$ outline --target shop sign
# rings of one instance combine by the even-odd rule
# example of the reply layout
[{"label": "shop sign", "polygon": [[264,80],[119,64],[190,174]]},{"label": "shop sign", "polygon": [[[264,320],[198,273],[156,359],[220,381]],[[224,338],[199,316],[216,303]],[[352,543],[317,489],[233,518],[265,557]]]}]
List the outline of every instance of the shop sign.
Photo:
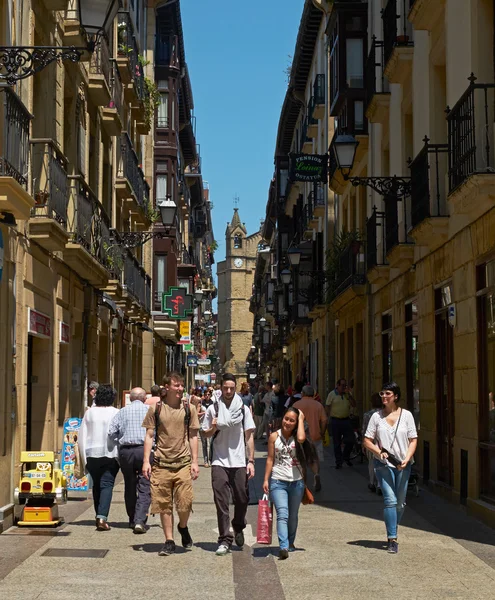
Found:
[{"label": "shop sign", "polygon": [[210,374],[198,374],[196,375],[195,376],[195,381],[202,381],[206,383],[210,383]]},{"label": "shop sign", "polygon": [[183,349],[183,351],[188,352],[189,352],[193,351],[194,347],[194,344],[192,343],[187,343],[189,344],[184,344]]},{"label": "shop sign", "polygon": [[59,338],[59,342],[62,344],[69,344],[70,342],[70,328],[68,324],[63,322],[60,322]]},{"label": "shop sign", "polygon": [[162,312],[166,314],[169,318],[176,319],[184,319],[193,312],[193,296],[187,293],[187,289],[180,287],[170,287],[168,292],[162,294]]},{"label": "shop sign", "polygon": [[38,337],[45,338],[47,339],[51,337],[51,319],[46,315],[38,311],[29,308],[28,313],[28,333],[29,333]]},{"label": "shop sign", "polygon": [[206,358],[201,358],[203,359],[198,359],[197,362],[198,366],[207,366],[211,364],[211,360]]},{"label": "shop sign", "polygon": [[81,479],[77,479],[74,475],[75,453],[76,449],[75,444],[77,440],[82,419],[78,418],[69,418],[65,420],[63,430],[63,444],[61,458],[61,468],[67,480],[67,491],[88,491],[88,478],[86,475]]},{"label": "shop sign", "polygon": [[179,327],[180,335],[180,339],[177,344],[187,344],[191,343],[191,321],[180,321]]},{"label": "shop sign", "polygon": [[291,161],[290,166],[290,178],[292,181],[311,182],[327,182],[327,171],[328,155],[291,154],[290,157]]},{"label": "shop sign", "polygon": [[207,337],[214,337],[215,332],[213,331],[206,330],[205,335]]},{"label": "shop sign", "polygon": [[198,359],[197,358],[195,355],[189,354],[187,357],[187,366],[190,367],[196,367],[198,363]]}]

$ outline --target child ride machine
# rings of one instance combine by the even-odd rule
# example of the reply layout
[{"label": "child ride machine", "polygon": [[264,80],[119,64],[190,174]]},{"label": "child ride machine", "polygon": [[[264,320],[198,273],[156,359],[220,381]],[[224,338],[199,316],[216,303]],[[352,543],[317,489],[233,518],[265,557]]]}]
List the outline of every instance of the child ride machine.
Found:
[{"label": "child ride machine", "polygon": [[21,455],[21,475],[19,485],[14,492],[14,504],[22,506],[20,517],[16,521],[18,526],[57,526],[63,522],[58,513],[58,505],[67,502],[66,478],[61,469],[58,459],[56,461],[54,452],[35,451],[23,451]]}]

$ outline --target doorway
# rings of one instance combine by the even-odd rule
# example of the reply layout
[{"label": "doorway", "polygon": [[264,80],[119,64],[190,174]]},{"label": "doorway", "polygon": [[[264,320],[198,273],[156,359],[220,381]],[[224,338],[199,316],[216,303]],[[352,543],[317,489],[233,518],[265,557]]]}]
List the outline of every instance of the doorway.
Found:
[{"label": "doorway", "polygon": [[453,440],[455,433],[454,373],[454,356],[453,329],[449,322],[448,311],[452,302],[451,295],[451,288],[450,284],[437,290],[435,294],[436,362],[436,388],[437,410],[437,448],[438,480],[448,486],[453,486],[454,463],[453,458]]}]

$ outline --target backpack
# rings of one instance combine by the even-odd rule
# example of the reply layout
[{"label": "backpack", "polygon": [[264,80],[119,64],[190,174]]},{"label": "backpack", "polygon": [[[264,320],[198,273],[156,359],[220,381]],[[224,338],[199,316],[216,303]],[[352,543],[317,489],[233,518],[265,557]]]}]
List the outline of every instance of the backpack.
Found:
[{"label": "backpack", "polygon": [[[189,400],[183,401],[185,411],[184,424],[187,436],[187,440],[189,441],[189,430],[191,418],[191,413]],[[158,435],[159,417],[161,412],[162,404],[163,404],[161,400],[156,403],[155,410],[155,442]]]},{"label": "backpack", "polygon": [[[211,466],[213,459],[213,444],[215,439],[218,435],[221,432],[217,430],[210,440],[209,454],[208,458]],[[219,410],[219,404],[217,399],[213,403],[215,415],[215,418],[218,418]],[[243,413],[242,428],[244,434],[245,428],[245,419],[246,415],[245,408],[246,408],[243,403]]]}]

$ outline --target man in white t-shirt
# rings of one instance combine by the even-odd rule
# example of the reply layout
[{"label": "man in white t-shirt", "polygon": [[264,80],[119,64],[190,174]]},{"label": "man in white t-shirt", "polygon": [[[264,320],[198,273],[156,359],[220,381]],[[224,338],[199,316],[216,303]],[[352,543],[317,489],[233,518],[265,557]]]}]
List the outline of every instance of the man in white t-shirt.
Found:
[{"label": "man in white t-shirt", "polygon": [[[248,479],[254,477],[254,444],[253,433],[255,425],[251,412],[243,403],[239,395],[235,393],[236,380],[234,375],[226,373],[222,378],[221,397],[207,409],[202,426],[204,436],[213,438],[211,444],[212,485],[217,514],[219,533],[217,555],[222,556],[229,552],[235,537],[236,546],[241,547],[245,544],[243,531],[246,525],[246,514],[249,500],[248,487]],[[230,533],[229,503],[233,496],[234,502],[234,517],[232,521],[234,536]]]}]

